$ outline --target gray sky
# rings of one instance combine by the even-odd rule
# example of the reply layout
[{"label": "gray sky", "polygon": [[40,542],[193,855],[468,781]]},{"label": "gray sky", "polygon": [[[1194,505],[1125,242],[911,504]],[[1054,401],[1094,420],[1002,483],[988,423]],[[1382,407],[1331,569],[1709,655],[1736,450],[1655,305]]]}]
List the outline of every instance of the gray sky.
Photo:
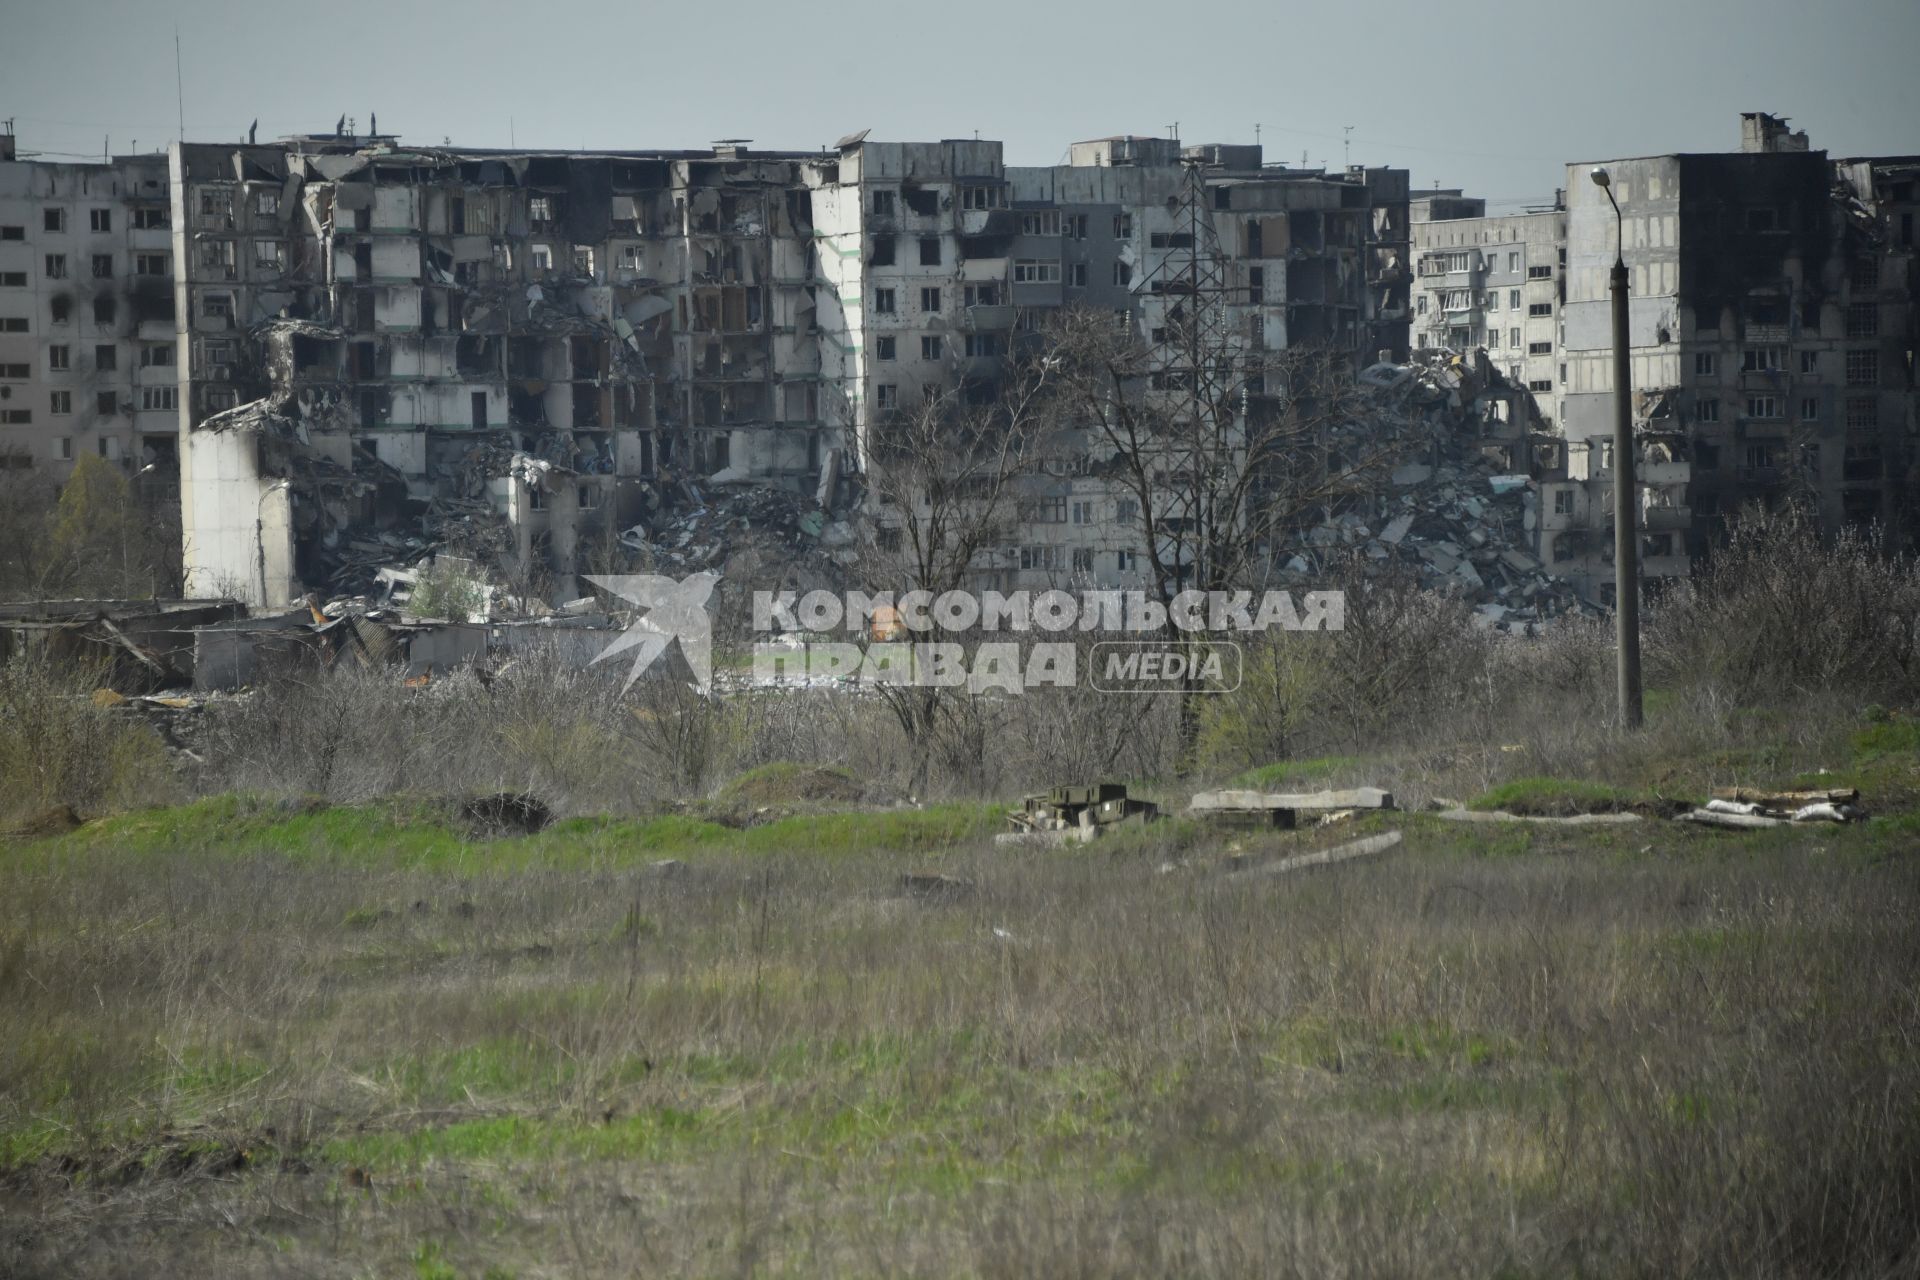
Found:
[{"label": "gray sky", "polygon": [[0,0],[0,117],[14,117],[22,150],[95,154],[163,145],[176,135],[175,24],[184,54],[186,135],[197,141],[239,138],[257,116],[261,137],[329,130],[343,112],[409,140],[485,146],[680,148],[743,136],[766,148],[813,149],[864,127],[881,139],[1001,138],[1012,164],[1059,163],[1070,141],[1115,133],[1160,133],[1177,120],[1183,141],[1252,141],[1257,122],[1270,160],[1341,164],[1343,126],[1352,126],[1352,160],[1410,167],[1416,189],[1440,184],[1515,203],[1548,197],[1569,160],[1737,147],[1739,110],[1784,113],[1833,154],[1920,153],[1920,4],[1912,0],[1646,0],[1414,3],[1403,0],[1328,0],[1308,7],[1255,0],[1178,3],[973,0],[938,6],[883,0],[658,4],[657,0],[469,0],[456,6],[391,0],[327,0],[323,3]]}]

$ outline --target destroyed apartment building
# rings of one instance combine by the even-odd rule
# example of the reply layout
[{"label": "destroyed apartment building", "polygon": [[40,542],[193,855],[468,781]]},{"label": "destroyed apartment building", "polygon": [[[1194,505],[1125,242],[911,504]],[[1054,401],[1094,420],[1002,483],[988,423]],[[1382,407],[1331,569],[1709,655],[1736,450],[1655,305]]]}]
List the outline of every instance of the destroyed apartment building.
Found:
[{"label": "destroyed apartment building", "polygon": [[[292,137],[274,145],[187,144],[171,154],[180,322],[183,538],[192,588],[277,605],[304,593],[364,591],[372,575],[446,545],[482,556],[519,595],[571,596],[576,575],[626,550],[674,564],[719,541],[688,522],[730,485],[756,484],[796,495],[779,520],[804,540],[844,529],[873,423],[938,398],[989,395],[1014,341],[1046,309],[1079,304],[1124,312],[1144,339],[1161,325],[1166,259],[1193,251],[1192,228],[1172,225],[1182,192],[1200,175],[1211,239],[1231,279],[1234,322],[1272,348],[1307,342],[1336,346],[1361,363],[1407,350],[1406,171],[1267,168],[1257,147],[1183,147],[1175,139],[1115,138],[1074,145],[1068,166],[1007,167],[998,142],[878,143],[856,134],[821,152],[757,152],[729,142],[704,152],[535,153],[404,146],[392,135]],[[1037,519],[999,553],[1005,578],[1016,582],[1074,562],[1103,583],[1139,580],[1109,492],[1070,533]],[[1033,495],[1048,513],[1065,492]]]},{"label": "destroyed apartment building", "polygon": [[740,473],[772,484],[810,478],[821,466],[811,319],[808,207],[789,156],[750,155],[735,146],[697,153],[539,154],[403,148],[394,137],[317,135],[270,145],[184,145],[171,155],[182,345],[183,537],[192,587],[277,604],[310,590],[362,590],[377,569],[452,543],[483,553],[522,590],[551,579],[570,597],[573,575],[646,510],[655,477]]}]

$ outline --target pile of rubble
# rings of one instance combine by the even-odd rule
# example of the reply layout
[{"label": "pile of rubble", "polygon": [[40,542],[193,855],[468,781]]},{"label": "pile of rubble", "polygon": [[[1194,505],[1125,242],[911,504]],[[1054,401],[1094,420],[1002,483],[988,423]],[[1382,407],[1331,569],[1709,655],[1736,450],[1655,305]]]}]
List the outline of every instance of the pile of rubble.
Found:
[{"label": "pile of rubble", "polygon": [[1531,440],[1541,429],[1530,393],[1508,381],[1479,351],[1470,359],[1445,350],[1417,352],[1413,365],[1373,365],[1360,376],[1383,412],[1412,424],[1407,459],[1392,471],[1370,514],[1352,511],[1333,517],[1307,534],[1308,548],[1286,565],[1295,574],[1313,574],[1326,559],[1358,553],[1375,563],[1411,569],[1424,587],[1458,593],[1474,605],[1485,626],[1522,632],[1556,616],[1590,607],[1567,582],[1546,572],[1534,549],[1538,520],[1537,492],[1527,472]]},{"label": "pile of rubble", "polygon": [[665,476],[642,487],[647,515],[619,535],[622,546],[639,554],[654,571],[678,577],[704,569],[719,574],[725,589],[839,589],[846,569],[858,560],[857,536],[851,522],[831,517],[807,495],[760,485],[702,485]]}]

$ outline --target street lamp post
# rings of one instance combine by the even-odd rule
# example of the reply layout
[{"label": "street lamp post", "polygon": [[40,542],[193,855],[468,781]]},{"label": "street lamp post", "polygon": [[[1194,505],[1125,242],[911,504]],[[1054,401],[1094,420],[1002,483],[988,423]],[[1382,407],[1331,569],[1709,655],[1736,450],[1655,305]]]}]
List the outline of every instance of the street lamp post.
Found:
[{"label": "street lamp post", "polygon": [[1639,613],[1640,589],[1637,485],[1632,423],[1629,351],[1629,279],[1623,256],[1623,220],[1605,168],[1593,168],[1590,177],[1606,193],[1616,215],[1616,258],[1610,277],[1612,315],[1614,407],[1613,483],[1615,506],[1615,594],[1618,700],[1621,726],[1629,731],[1642,725],[1642,698]]}]

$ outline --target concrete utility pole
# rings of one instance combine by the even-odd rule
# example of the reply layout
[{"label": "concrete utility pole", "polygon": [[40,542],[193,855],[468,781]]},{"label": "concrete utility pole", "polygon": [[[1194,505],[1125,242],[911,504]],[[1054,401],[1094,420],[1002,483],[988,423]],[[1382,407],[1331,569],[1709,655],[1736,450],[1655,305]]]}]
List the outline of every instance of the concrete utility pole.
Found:
[{"label": "concrete utility pole", "polygon": [[1614,367],[1614,410],[1613,481],[1615,505],[1615,591],[1618,697],[1621,726],[1626,729],[1638,729],[1643,721],[1639,619],[1640,587],[1636,464],[1632,428],[1629,346],[1629,278],[1623,255],[1623,219],[1606,168],[1595,168],[1589,176],[1606,193],[1616,215],[1616,258],[1610,276]]}]

